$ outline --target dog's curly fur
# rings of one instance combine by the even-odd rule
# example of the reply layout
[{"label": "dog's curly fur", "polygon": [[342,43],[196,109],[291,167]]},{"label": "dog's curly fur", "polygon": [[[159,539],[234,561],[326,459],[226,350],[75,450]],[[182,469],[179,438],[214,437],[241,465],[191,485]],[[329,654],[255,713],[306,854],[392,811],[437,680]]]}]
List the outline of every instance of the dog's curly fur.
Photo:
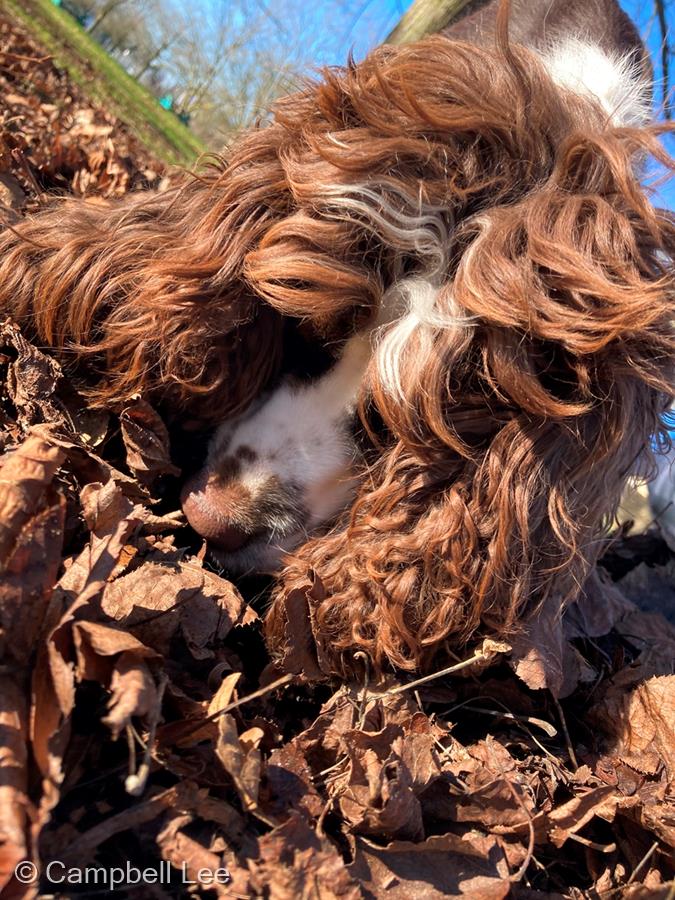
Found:
[{"label": "dog's curly fur", "polygon": [[[434,315],[411,326],[397,354],[396,391],[387,383],[377,359],[370,366],[361,414],[379,448],[363,476],[357,499],[342,525],[300,547],[283,571],[267,621],[268,642],[281,653],[288,638],[287,599],[314,573],[319,588],[307,594],[325,671],[349,673],[361,649],[377,668],[423,669],[482,632],[509,634],[522,614],[554,592],[568,598],[578,589],[596,557],[625,481],[659,427],[672,387],[675,226],[669,216],[652,208],[641,188],[638,168],[648,156],[669,164],[654,128],[613,128],[600,104],[554,85],[537,55],[517,46],[486,49],[437,36],[403,48],[385,48],[276,104],[272,123],[241,136],[225,159],[166,195],[133,195],[121,203],[89,204],[68,200],[5,233],[0,242],[0,305],[69,362],[90,362],[101,374],[89,393],[97,403],[120,403],[137,391],[181,413],[217,421],[246,406],[279,373],[288,319],[318,339],[342,340],[367,323],[390,285],[403,278],[437,274]],[[399,228],[405,216],[424,227]]]}]

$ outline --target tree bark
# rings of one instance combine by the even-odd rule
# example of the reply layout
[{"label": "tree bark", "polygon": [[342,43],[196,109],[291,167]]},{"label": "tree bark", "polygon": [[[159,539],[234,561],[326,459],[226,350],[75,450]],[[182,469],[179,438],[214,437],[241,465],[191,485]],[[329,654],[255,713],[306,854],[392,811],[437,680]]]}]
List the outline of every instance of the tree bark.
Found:
[{"label": "tree bark", "polygon": [[430,34],[437,32],[445,26],[468,4],[469,0],[416,0],[384,41],[388,44],[404,44],[412,42]]},{"label": "tree bark", "polygon": [[87,30],[89,33],[93,33],[102,23],[109,14],[119,7],[125,4],[129,0],[110,0],[112,1],[104,5]]}]

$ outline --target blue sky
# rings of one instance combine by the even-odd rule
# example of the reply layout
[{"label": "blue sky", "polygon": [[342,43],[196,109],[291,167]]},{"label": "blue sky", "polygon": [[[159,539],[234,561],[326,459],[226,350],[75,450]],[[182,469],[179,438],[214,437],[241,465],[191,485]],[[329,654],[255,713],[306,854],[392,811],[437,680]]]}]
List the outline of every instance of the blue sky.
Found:
[{"label": "blue sky", "polygon": [[[369,49],[382,41],[410,5],[412,0],[359,0],[340,4],[340,14],[334,18],[333,38],[324,46],[316,63],[343,64],[350,49],[354,51],[356,58],[362,58]],[[662,105],[662,71],[660,53],[661,35],[652,0],[624,0],[621,5],[637,24],[653,58],[657,85],[656,95],[657,105]],[[675,210],[675,178],[657,192],[655,203]],[[669,28],[673,36],[671,40],[675,46],[675,0],[668,0],[666,7]],[[315,16],[326,16],[326,7],[333,4],[315,3],[312,8]],[[670,138],[666,141],[671,153],[675,156],[675,138]],[[671,61],[671,86],[675,81],[675,57]]]},{"label": "blue sky", "polygon": [[[648,0],[633,0],[633,2],[623,2],[622,6],[638,26],[651,54],[654,64],[657,87],[656,91],[657,105],[662,106],[663,102],[662,81],[663,75],[661,63],[661,34],[658,22],[654,14],[653,3]],[[658,191],[654,202],[669,209],[675,209],[675,177]],[[669,42],[672,49],[675,36],[675,11],[671,0],[666,1],[666,14],[669,33]],[[675,156],[675,140],[674,136],[668,136],[664,142],[672,155]],[[673,98],[672,88],[674,81],[675,56],[670,63],[671,107]]]}]

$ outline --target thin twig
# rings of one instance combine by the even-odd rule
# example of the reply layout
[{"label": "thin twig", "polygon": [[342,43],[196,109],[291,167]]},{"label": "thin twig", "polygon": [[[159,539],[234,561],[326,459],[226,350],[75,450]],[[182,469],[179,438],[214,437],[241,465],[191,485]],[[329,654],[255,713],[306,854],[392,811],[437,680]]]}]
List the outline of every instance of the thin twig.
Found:
[{"label": "thin twig", "polygon": [[634,882],[638,875],[650,859],[660,844],[656,840],[647,851],[643,857],[634,869],[626,884],[628,885]]},{"label": "thin twig", "polygon": [[535,831],[532,817],[518,793],[509,779],[505,777],[505,781],[512,795],[527,818],[528,830],[528,844],[525,857],[518,870],[509,876],[510,883],[516,883],[520,882],[526,872],[533,857],[535,842]]},{"label": "thin twig", "polygon": [[[325,838],[325,832],[323,826],[325,818],[333,805],[334,801],[334,797],[329,797],[323,807],[316,824],[315,828],[315,832],[320,839]],[[317,892],[315,896],[319,897],[321,893]]]},{"label": "thin twig", "polygon": [[0,51],[0,55],[20,61],[24,61],[38,64],[44,62],[54,59],[52,55],[47,55],[40,57],[32,57],[3,50]]},{"label": "thin twig", "polygon": [[387,696],[392,696],[416,688],[421,685],[461,670],[466,668],[475,663],[484,660],[485,656],[482,651],[479,651],[471,657],[454,665],[418,679],[414,681],[380,692],[371,695],[371,697],[380,698]]},{"label": "thin twig", "polygon": [[539,728],[546,733],[548,737],[553,738],[557,736],[557,729],[549,723],[544,720],[529,716],[514,714],[513,713],[497,709],[492,709],[470,705],[462,704],[463,708],[468,711],[495,716],[519,722],[525,722]]},{"label": "thin twig", "polygon": [[568,755],[575,771],[579,768],[579,765],[574,750],[564,714],[559,700],[552,694],[552,698],[556,707],[565,739]]},{"label": "thin twig", "polygon": [[[295,675],[289,673],[283,676],[266,686],[257,690],[246,696],[236,701],[234,701],[207,717],[205,721],[212,721],[254,699],[256,699],[288,683],[294,679]],[[202,723],[200,722],[200,728]]]},{"label": "thin twig", "polygon": [[575,833],[568,833],[568,838],[582,845],[603,853],[609,853],[613,852],[617,849],[617,845],[613,842],[605,845],[598,843]]},{"label": "thin twig", "polygon": [[296,676],[290,673],[281,677],[263,688],[261,688],[242,698],[229,704],[206,717],[196,720],[188,727],[180,733],[180,739],[184,740],[194,733],[204,727],[205,724],[216,720],[223,715],[288,683],[293,680]]},{"label": "thin twig", "polygon": [[[144,755],[138,770],[129,774],[125,780],[125,790],[132,796],[140,796],[145,789],[150,772],[152,756],[157,728],[161,715],[163,697],[168,681],[168,676],[162,671],[157,689],[157,699],[155,709],[149,725],[148,738],[144,748]],[[129,730],[126,735],[129,741]],[[135,760],[135,750],[133,755]]]},{"label": "thin twig", "polygon": [[137,771],[136,760],[136,749],[134,731],[130,723],[127,723],[125,727],[128,751],[128,777],[135,776]]}]

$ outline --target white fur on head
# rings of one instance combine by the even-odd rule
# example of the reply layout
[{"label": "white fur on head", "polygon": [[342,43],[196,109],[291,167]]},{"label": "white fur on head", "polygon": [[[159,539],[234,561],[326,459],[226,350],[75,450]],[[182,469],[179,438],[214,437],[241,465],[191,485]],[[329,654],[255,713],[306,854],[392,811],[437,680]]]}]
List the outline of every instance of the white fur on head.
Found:
[{"label": "white fur on head", "polygon": [[419,277],[408,279],[397,286],[398,294],[406,303],[406,313],[390,328],[382,331],[376,350],[376,363],[380,382],[385,390],[400,402],[406,402],[402,374],[403,366],[409,372],[424,366],[432,353],[434,335],[440,331],[457,330],[472,326],[472,318],[464,314],[456,305],[448,287],[439,288],[433,280]]},{"label": "white fur on head", "polygon": [[561,87],[597,99],[609,115],[613,125],[644,126],[651,119],[651,104],[649,84],[641,72],[639,63],[633,55],[608,54],[602,48],[579,37],[571,37],[558,41],[542,54],[544,62],[552,79]]}]

